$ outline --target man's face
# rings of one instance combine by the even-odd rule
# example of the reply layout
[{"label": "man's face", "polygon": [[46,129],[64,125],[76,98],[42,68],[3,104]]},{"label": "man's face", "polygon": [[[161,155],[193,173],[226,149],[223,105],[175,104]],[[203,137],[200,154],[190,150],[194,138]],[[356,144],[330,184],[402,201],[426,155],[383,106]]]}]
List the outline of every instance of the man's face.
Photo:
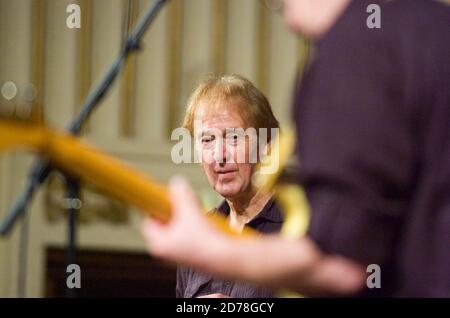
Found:
[{"label": "man's face", "polygon": [[317,38],[324,34],[331,26],[351,0],[284,0],[283,5],[283,15],[285,23],[292,31],[303,34],[308,37]]},{"label": "man's face", "polygon": [[197,109],[195,119],[201,124],[201,128],[196,134],[196,141],[198,144],[203,167],[209,183],[213,189],[226,199],[236,199],[250,194],[252,190],[251,179],[256,163],[251,163],[249,159],[250,144],[253,142],[252,138],[256,138],[254,134],[250,137],[243,136],[242,131],[245,130],[245,125],[243,120],[237,111],[240,102],[235,100],[231,100],[224,103],[218,107],[219,111],[211,114],[206,111],[206,105],[201,103]]}]

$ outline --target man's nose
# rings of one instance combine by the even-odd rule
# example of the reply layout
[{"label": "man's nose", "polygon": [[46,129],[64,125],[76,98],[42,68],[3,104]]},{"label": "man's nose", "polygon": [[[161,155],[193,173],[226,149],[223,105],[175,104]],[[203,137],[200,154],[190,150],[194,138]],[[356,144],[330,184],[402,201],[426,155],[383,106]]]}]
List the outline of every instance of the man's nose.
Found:
[{"label": "man's nose", "polygon": [[214,159],[216,163],[223,163],[228,162],[228,161],[230,157],[229,151],[228,151],[226,143],[224,143],[224,142],[220,140],[217,142],[216,143],[214,151]]}]

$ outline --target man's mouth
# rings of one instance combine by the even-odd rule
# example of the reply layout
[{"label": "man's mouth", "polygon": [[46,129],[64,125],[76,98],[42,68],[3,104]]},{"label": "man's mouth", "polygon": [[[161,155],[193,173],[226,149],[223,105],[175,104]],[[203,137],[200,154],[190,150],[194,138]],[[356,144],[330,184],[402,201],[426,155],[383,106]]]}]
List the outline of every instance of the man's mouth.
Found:
[{"label": "man's mouth", "polygon": [[230,177],[234,175],[237,171],[238,170],[224,170],[222,171],[216,171],[216,172],[219,176],[226,177]]}]

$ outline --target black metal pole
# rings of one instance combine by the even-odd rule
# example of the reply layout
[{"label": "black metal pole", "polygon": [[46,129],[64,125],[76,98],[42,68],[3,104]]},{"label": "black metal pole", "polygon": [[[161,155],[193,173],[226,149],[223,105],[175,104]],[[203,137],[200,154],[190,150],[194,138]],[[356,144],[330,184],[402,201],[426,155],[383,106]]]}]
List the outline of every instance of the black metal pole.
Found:
[{"label": "black metal pole", "polygon": [[[76,241],[77,225],[78,215],[81,208],[81,204],[79,188],[79,183],[75,180],[70,178],[66,178],[67,186],[67,193],[65,202],[65,206],[67,213],[67,217],[68,221],[67,226],[67,237],[66,260],[66,267],[72,264],[76,264]],[[66,298],[73,298],[77,297],[77,289],[72,286],[68,286],[66,283]]]}]

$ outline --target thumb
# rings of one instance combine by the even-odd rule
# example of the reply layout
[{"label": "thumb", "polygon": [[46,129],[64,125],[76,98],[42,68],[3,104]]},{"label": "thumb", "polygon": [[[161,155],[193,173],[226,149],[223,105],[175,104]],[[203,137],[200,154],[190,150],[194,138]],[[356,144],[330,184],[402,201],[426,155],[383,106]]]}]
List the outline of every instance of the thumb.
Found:
[{"label": "thumb", "polygon": [[141,223],[140,230],[147,242],[152,242],[159,238],[163,236],[164,232],[168,230],[166,230],[166,225],[156,220],[149,218],[145,218],[143,222]]}]

